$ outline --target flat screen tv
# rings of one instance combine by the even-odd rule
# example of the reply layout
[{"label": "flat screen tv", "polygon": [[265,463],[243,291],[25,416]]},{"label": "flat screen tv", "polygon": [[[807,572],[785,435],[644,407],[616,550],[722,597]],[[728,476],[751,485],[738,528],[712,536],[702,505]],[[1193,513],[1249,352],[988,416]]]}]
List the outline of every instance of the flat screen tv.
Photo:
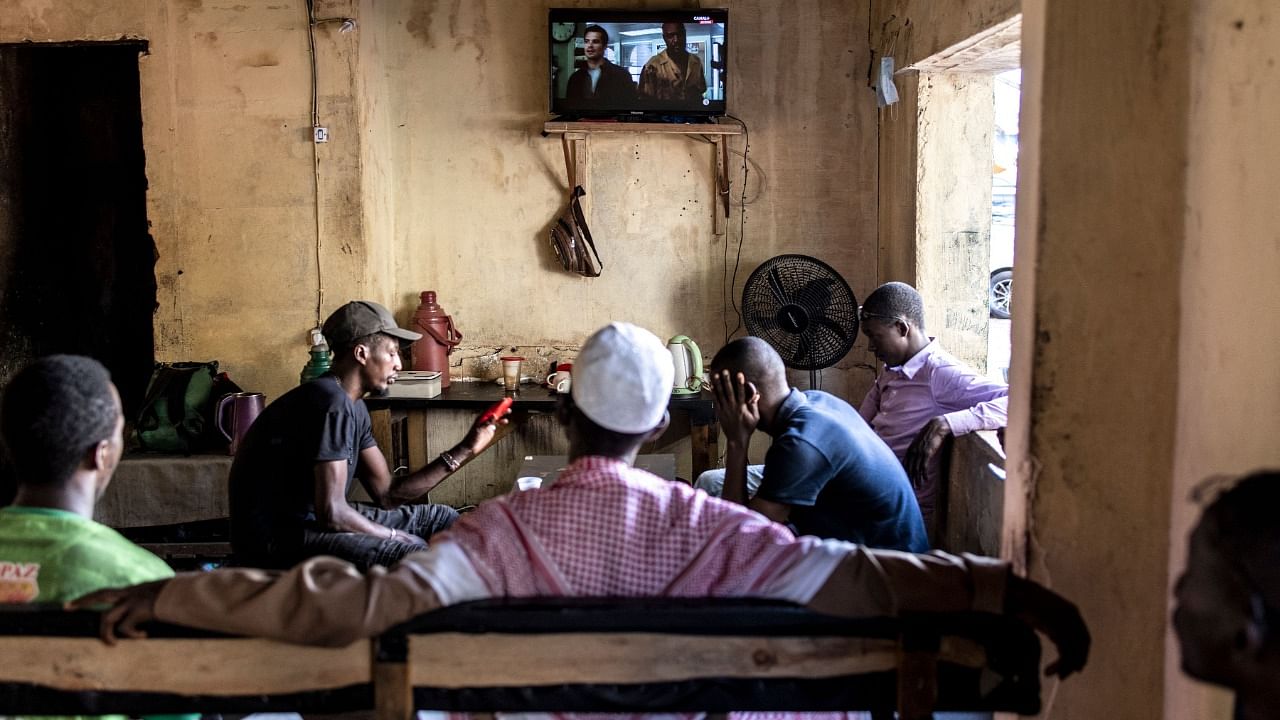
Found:
[{"label": "flat screen tv", "polygon": [[550,110],[565,119],[584,118],[645,118],[677,120],[703,118],[725,114],[728,24],[727,9],[613,10],[554,8],[549,10],[548,34],[549,42]]}]

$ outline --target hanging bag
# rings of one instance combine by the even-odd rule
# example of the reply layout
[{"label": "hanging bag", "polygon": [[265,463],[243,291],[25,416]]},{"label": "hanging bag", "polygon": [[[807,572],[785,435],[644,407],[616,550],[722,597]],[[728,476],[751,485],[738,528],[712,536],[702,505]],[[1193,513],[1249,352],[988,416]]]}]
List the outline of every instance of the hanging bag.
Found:
[{"label": "hanging bag", "polygon": [[600,277],[603,266],[593,241],[579,200],[585,194],[585,190],[577,184],[575,174],[576,156],[567,139],[561,136],[569,182],[570,192],[567,206],[550,230],[549,237],[551,246],[563,268],[567,271],[587,277]]}]

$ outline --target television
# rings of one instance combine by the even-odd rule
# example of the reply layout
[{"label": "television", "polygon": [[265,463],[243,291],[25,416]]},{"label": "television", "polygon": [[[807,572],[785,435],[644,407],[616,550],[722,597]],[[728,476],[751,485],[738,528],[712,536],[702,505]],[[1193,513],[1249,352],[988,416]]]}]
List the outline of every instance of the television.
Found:
[{"label": "television", "polygon": [[548,18],[550,111],[564,119],[589,118],[648,119],[674,121],[696,121],[726,113],[728,14],[726,9],[665,9],[605,10],[578,8],[550,8]]}]

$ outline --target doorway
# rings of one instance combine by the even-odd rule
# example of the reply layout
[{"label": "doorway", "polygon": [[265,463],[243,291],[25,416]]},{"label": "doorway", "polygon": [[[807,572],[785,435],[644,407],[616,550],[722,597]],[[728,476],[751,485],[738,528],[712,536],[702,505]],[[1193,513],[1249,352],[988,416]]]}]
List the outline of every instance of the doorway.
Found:
[{"label": "doorway", "polygon": [[140,406],[154,363],[153,315],[156,307],[155,246],[148,228],[138,58],[148,50],[145,41],[60,44],[0,44],[0,384],[31,359],[50,353],[73,353],[91,356],[105,364],[120,392],[127,417],[132,417]]}]

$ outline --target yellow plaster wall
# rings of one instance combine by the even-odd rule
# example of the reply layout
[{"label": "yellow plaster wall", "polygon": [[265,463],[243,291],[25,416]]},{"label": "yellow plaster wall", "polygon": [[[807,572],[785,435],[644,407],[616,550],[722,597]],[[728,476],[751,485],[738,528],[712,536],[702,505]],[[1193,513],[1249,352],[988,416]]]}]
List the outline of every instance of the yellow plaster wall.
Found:
[{"label": "yellow plaster wall", "polygon": [[[305,359],[306,330],[316,324],[316,226],[321,225],[326,314],[343,298],[366,292],[359,193],[359,139],[354,100],[354,36],[337,34],[335,25],[318,30],[321,116],[336,140],[314,152],[310,137],[310,88],[305,11],[303,2],[257,3],[139,0],[45,2],[17,0],[0,12],[0,42],[113,40],[123,37],[147,39],[151,52],[139,62],[147,190],[147,210],[158,253],[155,331],[158,360],[218,359],[240,385],[275,397],[293,385]],[[349,14],[350,2],[320,2],[317,13]]]},{"label": "yellow plaster wall", "polygon": [[[1177,449],[1175,453],[1169,568],[1171,586],[1184,568],[1188,536],[1202,509],[1190,500],[1191,490],[1208,476],[1280,467],[1280,449],[1274,440],[1280,429],[1280,324],[1274,320],[1280,309],[1280,288],[1274,278],[1280,266],[1280,172],[1275,163],[1280,144],[1275,135],[1275,118],[1280,116],[1280,30],[1273,3],[1265,0],[1201,1],[1194,2],[1185,254],[1182,261],[1181,369],[1178,387]],[[1190,680],[1179,671],[1179,655],[1171,635],[1167,642],[1165,718],[1187,720],[1231,717],[1227,693]]]},{"label": "yellow plaster wall", "polygon": [[[731,108],[752,130],[745,235],[740,234],[737,202],[728,236],[712,235],[712,148],[699,138],[622,136],[590,141],[592,226],[606,263],[605,276],[591,281],[556,272],[544,235],[562,202],[565,182],[559,143],[539,135],[545,118],[545,1],[425,3],[332,0],[317,3],[317,16],[356,16],[358,31],[343,35],[333,23],[317,28],[320,121],[331,131],[328,145],[312,146],[305,4],[300,0],[266,4],[205,0],[77,0],[55,3],[19,0],[0,13],[0,42],[144,38],[152,50],[140,63],[150,219],[158,250],[157,355],[164,360],[218,358],[241,385],[277,396],[293,385],[304,360],[306,330],[340,303],[355,296],[382,300],[407,322],[422,289],[435,289],[466,335],[469,354],[483,359],[501,347],[518,346],[548,354],[569,353],[592,329],[613,318],[640,322],[661,336],[689,333],[711,354],[724,340],[721,287],[727,238],[730,274],[739,241],[745,238],[734,298],[757,263],[783,251],[815,254],[839,269],[862,298],[875,283],[875,115],[866,82],[868,7],[852,0],[807,0],[781,7],[765,2],[731,2]],[[823,378],[825,388],[858,400],[872,377],[857,350]],[[741,191],[744,137],[731,140],[735,199]],[[475,362],[458,372],[482,374],[487,366]]]},{"label": "yellow plaster wall", "polygon": [[[560,142],[539,136],[547,113],[545,70],[547,2],[488,0],[468,3],[379,4],[364,22],[377,24],[380,64],[386,72],[390,164],[394,187],[392,237],[397,308],[407,320],[421,290],[434,289],[466,337],[455,358],[455,375],[497,375],[492,359],[502,349],[517,346],[528,356],[571,353],[593,329],[613,319],[639,323],[664,338],[680,333],[691,335],[709,357],[724,341],[721,288],[727,237],[712,234],[713,174],[711,146],[697,136],[595,135],[589,141],[590,226],[605,264],[603,277],[587,280],[558,271],[544,234],[563,206],[566,178]],[[812,253],[838,268],[861,298],[875,285],[875,101],[865,82],[868,17],[864,3],[809,0],[780,6],[767,2],[730,2],[730,109],[749,125],[750,138],[745,236],[738,231],[744,137],[730,139],[734,205],[728,238],[729,274],[741,239],[745,238],[734,298],[749,272],[767,257],[784,252]],[[856,349],[837,370],[824,373],[824,387],[858,400],[872,378]],[[729,309],[729,329],[738,322]]]}]

